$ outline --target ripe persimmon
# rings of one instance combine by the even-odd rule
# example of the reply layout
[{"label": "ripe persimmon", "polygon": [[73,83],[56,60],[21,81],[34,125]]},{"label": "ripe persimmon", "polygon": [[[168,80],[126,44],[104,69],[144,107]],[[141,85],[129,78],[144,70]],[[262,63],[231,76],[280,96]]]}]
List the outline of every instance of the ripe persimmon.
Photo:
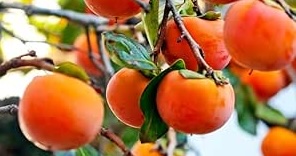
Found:
[{"label": "ripe persimmon", "polygon": [[227,84],[222,86],[217,86],[212,79],[204,78],[186,78],[181,75],[178,71],[172,71],[165,76],[161,82],[157,90],[157,95],[156,99],[158,111],[162,119],[171,127],[178,131],[186,133],[195,134],[204,134],[212,132],[218,129],[224,125],[231,115],[234,109],[234,92],[231,84]]},{"label": "ripe persimmon", "polygon": [[296,154],[296,134],[293,132],[285,128],[281,127],[274,127],[270,129],[267,134],[264,138],[261,145],[261,150],[264,156],[295,156]]},{"label": "ripe persimmon", "polygon": [[[112,0],[114,1],[106,0],[83,0],[90,9],[91,10],[98,15],[111,19],[127,19],[141,12],[141,7],[133,0]],[[149,0],[141,0],[144,2],[149,2]]]},{"label": "ripe persimmon", "polygon": [[[100,71],[89,57],[88,51],[88,47],[87,38],[86,34],[82,34],[78,36],[74,42],[74,46],[79,49],[74,51],[74,52],[76,55],[76,60],[77,64],[84,68],[87,73],[93,76],[97,76],[98,77],[102,75],[103,74],[102,71]],[[99,54],[99,48],[97,42],[96,34],[94,33],[90,33],[90,41],[92,52],[92,53],[94,57],[93,59],[97,60],[98,62],[102,62],[101,56]]]},{"label": "ripe persimmon", "polygon": [[[223,69],[230,61],[230,57],[226,48],[224,44],[223,37],[223,29],[224,21],[219,19],[212,21],[203,19],[196,17],[182,17],[185,26],[193,38],[200,46],[203,50],[205,54],[205,59],[208,64],[213,68],[217,70]],[[185,39],[179,40],[181,36],[180,31],[174,21],[175,20],[169,20],[167,24],[167,28],[165,36],[165,44],[162,50],[164,56],[168,64],[172,64],[178,59],[182,58],[185,62],[187,69],[194,70],[198,70],[198,61],[195,57],[189,45]]]},{"label": "ripe persimmon", "polygon": [[143,92],[150,80],[150,79],[144,76],[140,71],[133,69],[126,68],[122,68],[115,74],[112,77],[108,83],[106,90],[106,96],[107,102],[111,110],[118,119],[125,124],[132,127],[138,128],[142,125],[144,121],[144,117],[140,107],[140,99]]},{"label": "ripe persimmon", "polygon": [[204,1],[216,4],[225,4],[237,1],[239,0],[206,0]]},{"label": "ripe persimmon", "polygon": [[265,101],[269,99],[273,96],[277,94],[280,90],[289,85],[291,81],[288,77],[284,70],[268,71],[261,71],[255,70],[251,71],[251,69],[244,68],[233,62],[230,65],[230,69],[240,80],[243,84],[246,84],[250,86],[253,90],[258,99],[262,101]]},{"label": "ripe persimmon", "polygon": [[54,151],[59,150],[68,150],[77,148],[91,142],[96,137],[99,132],[103,121],[104,113],[103,98],[91,87],[82,81],[72,77],[57,73],[35,77],[27,87],[20,102],[18,116],[19,125],[25,137],[41,149]]},{"label": "ripe persimmon", "polygon": [[224,37],[226,46],[232,58],[247,68],[258,70],[267,71],[277,70],[282,69],[292,61],[296,53],[296,30],[295,23],[288,17],[284,11],[266,4],[259,0],[240,0],[232,5],[227,12],[225,18]]},{"label": "ripe persimmon", "polygon": [[160,152],[155,149],[155,144],[151,143],[142,143],[139,141],[135,143],[132,148],[131,151],[134,156],[163,156]]}]

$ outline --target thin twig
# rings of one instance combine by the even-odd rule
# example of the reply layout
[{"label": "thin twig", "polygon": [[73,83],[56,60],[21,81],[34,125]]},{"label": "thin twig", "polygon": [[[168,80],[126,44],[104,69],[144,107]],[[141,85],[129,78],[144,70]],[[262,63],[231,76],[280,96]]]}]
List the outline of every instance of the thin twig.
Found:
[{"label": "thin twig", "polygon": [[104,40],[103,42],[102,35],[102,31],[96,30],[97,43],[99,46],[99,53],[103,62],[103,66],[104,65],[106,70],[104,70],[105,80],[106,85],[107,83],[111,77],[114,73],[115,72],[110,60],[105,51]]},{"label": "thin twig", "polygon": [[[96,57],[94,57],[94,51],[93,51],[91,43],[92,43],[90,37],[89,27],[87,26],[85,26],[85,31],[87,42],[88,52],[88,56],[89,58],[98,70],[103,72],[104,70],[105,72],[105,68],[102,63],[98,61]],[[98,46],[97,44],[96,46]]]},{"label": "thin twig", "polygon": [[215,82],[217,85],[221,85],[228,84],[228,82],[221,79],[216,75],[212,67],[208,65],[204,58],[204,53],[200,46],[197,44],[188,31],[185,26],[183,22],[181,17],[177,11],[172,0],[167,0],[167,2],[166,4],[170,9],[172,11],[174,20],[177,26],[181,32],[181,36],[180,36],[179,40],[181,40],[184,38],[186,39],[195,57],[199,64],[199,68],[201,69],[205,69],[206,71],[206,76],[209,77],[213,78]]},{"label": "thin twig", "polygon": [[149,12],[150,10],[150,5],[146,3],[141,0],[134,0],[145,12]]},{"label": "thin twig", "polygon": [[293,12],[292,12],[290,8],[286,3],[284,0],[275,0],[275,2],[281,6],[289,17],[293,20],[296,21],[296,19]]},{"label": "thin twig", "polygon": [[126,147],[123,141],[115,134],[108,130],[104,128],[101,128],[101,130],[100,134],[109,140],[114,143],[121,149],[124,154],[124,156],[133,156],[133,155],[130,150]]},{"label": "thin twig", "polygon": [[42,43],[47,44],[56,48],[62,51],[67,51],[80,50],[80,49],[72,45],[59,43],[59,44],[47,42],[47,41],[30,40],[27,40],[23,39],[15,34],[11,31],[9,30],[0,23],[0,30],[2,30],[7,34],[10,36],[15,38],[19,40],[24,44],[29,43]]},{"label": "thin twig", "polygon": [[168,6],[169,5],[165,5],[164,13],[163,15],[162,22],[161,22],[158,34],[159,37],[158,37],[152,53],[152,55],[151,53],[154,63],[157,63],[159,53],[160,53],[161,46],[162,46],[164,41],[166,28],[167,23],[169,15],[170,10]]},{"label": "thin twig", "polygon": [[22,59],[22,57],[27,56],[33,56],[33,54],[31,54],[36,52],[32,51],[27,54],[14,58],[0,65],[0,76],[4,76],[9,70],[16,68],[28,66],[32,66],[37,68],[40,69],[44,69],[49,71],[53,71],[55,69],[53,64],[52,64],[48,62],[52,62],[53,61],[47,58],[38,58],[27,60],[29,59]]},{"label": "thin twig", "polygon": [[203,58],[203,52],[201,48],[195,41],[190,34],[186,28],[183,22],[181,17],[177,11],[172,1],[173,0],[167,0],[167,4],[166,4],[170,9],[172,11],[175,22],[178,28],[180,29],[181,33],[181,38],[185,38],[190,46],[191,50],[193,51],[194,55],[200,64],[201,65],[208,71],[212,71],[213,70],[206,62]]},{"label": "thin twig", "polygon": [[198,1],[199,0],[192,0],[192,2],[194,6],[193,5],[193,10],[194,10],[197,16],[202,15],[202,13],[199,6]]}]

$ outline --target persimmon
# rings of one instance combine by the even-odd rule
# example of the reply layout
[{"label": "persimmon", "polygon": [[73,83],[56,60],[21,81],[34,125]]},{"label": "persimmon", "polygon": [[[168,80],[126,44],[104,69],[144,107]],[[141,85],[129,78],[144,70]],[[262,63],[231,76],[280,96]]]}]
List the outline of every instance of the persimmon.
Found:
[{"label": "persimmon", "polygon": [[162,119],[171,127],[178,131],[186,133],[195,134],[204,134],[212,132],[218,129],[224,125],[231,115],[234,109],[234,92],[231,84],[227,84],[222,86],[217,86],[215,82],[211,79],[205,78],[186,78],[181,75],[179,71],[172,71],[165,76],[161,82],[157,90],[157,94],[156,99],[158,111]]},{"label": "persimmon", "polygon": [[[111,19],[127,19],[141,12],[141,7],[133,0],[112,0],[114,1],[106,0],[83,0],[90,9],[91,10],[98,15]],[[149,2],[149,0],[141,0],[144,2]]]},{"label": "persimmon", "polygon": [[140,107],[140,98],[144,90],[149,83],[150,79],[144,76],[140,71],[133,69],[126,68],[122,68],[115,74],[112,77],[108,83],[106,90],[106,96],[107,102],[111,110],[118,119],[125,124],[132,127],[138,128],[142,125],[144,121],[144,117]]},{"label": "persimmon", "polygon": [[151,143],[142,143],[139,141],[135,143],[132,148],[131,151],[134,156],[163,156],[160,152],[155,149],[155,144]]},{"label": "persimmon", "polygon": [[[84,68],[87,73],[93,76],[97,76],[98,77],[102,75],[103,74],[102,71],[100,71],[89,57],[88,50],[89,52],[88,47],[87,38],[86,34],[82,33],[84,34],[79,35],[74,42],[74,46],[79,49],[74,51],[74,52],[76,55],[76,60],[77,64]],[[93,59],[97,60],[98,62],[102,62],[101,56],[99,54],[99,48],[97,42],[96,34],[94,33],[90,33],[90,43],[92,51],[92,53],[94,57]]]},{"label": "persimmon", "polygon": [[239,0],[206,0],[204,1],[216,4],[226,4],[237,1]]},{"label": "persimmon", "polygon": [[295,23],[288,17],[284,11],[266,4],[259,0],[240,0],[232,5],[227,12],[225,18],[224,37],[226,46],[232,58],[247,68],[258,70],[267,71],[277,70],[282,69],[292,61],[295,56],[296,48],[296,30]]},{"label": "persimmon", "polygon": [[275,95],[282,89],[288,85],[289,85],[291,81],[288,77],[284,70],[268,71],[261,71],[255,70],[251,71],[251,69],[244,68],[233,62],[232,62],[230,66],[230,70],[237,76],[238,76],[242,83],[249,85],[253,90],[258,99],[262,101],[265,101],[269,99]]},{"label": "persimmon", "polygon": [[296,154],[296,134],[293,132],[285,128],[281,127],[273,127],[272,129],[271,127],[267,134],[264,138],[261,145],[261,150],[264,156],[295,156]]},{"label": "persimmon", "polygon": [[34,143],[38,147],[45,150],[49,150],[53,151],[74,149],[91,142],[99,132],[103,121],[104,113],[103,98],[91,87],[82,81],[75,78],[64,75],[62,74],[54,73],[48,75],[35,77],[29,84],[26,89],[20,102],[18,115],[18,119],[21,130],[27,139]]},{"label": "persimmon", "polygon": [[[205,54],[205,59],[208,64],[213,68],[217,70],[223,69],[230,61],[230,57],[226,48],[224,44],[223,37],[223,30],[224,20],[216,20],[212,21],[203,19],[196,17],[182,17],[185,26],[193,38],[200,46],[203,50]],[[168,64],[172,64],[178,59],[180,58],[184,60],[186,65],[186,68],[192,70],[198,70],[198,61],[195,57],[189,45],[185,39],[179,40],[181,35],[180,31],[174,21],[175,20],[169,20],[167,24],[167,29],[165,35],[165,45],[162,51],[165,58]]]}]

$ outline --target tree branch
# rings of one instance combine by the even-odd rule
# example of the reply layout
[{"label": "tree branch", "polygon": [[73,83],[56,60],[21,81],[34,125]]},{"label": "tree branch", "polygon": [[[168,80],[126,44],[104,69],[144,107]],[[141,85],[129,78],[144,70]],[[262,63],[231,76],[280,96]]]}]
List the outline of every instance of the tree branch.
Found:
[{"label": "tree branch", "polygon": [[124,154],[124,156],[133,156],[133,155],[130,151],[125,145],[123,141],[115,134],[108,130],[104,128],[101,128],[101,130],[100,134],[109,140],[114,143],[121,149]]},{"label": "tree branch", "polygon": [[1,106],[0,109],[0,115],[4,114],[8,114],[13,115],[17,114],[18,108],[19,107],[15,104],[9,104],[11,105]]},{"label": "tree branch", "polygon": [[0,65],[0,76],[4,76],[9,70],[16,68],[28,66],[32,66],[37,68],[40,69],[44,69],[49,71],[53,71],[55,69],[53,63],[52,65],[52,60],[48,58],[38,58],[27,60],[29,59],[21,59],[26,56],[36,57],[36,55],[35,51],[30,51],[29,53],[16,57]]},{"label": "tree branch", "polygon": [[199,68],[201,69],[205,69],[206,71],[206,76],[209,77],[213,78],[215,82],[217,85],[221,85],[228,84],[228,82],[217,77],[212,67],[210,67],[207,63],[204,58],[204,53],[200,46],[197,44],[186,28],[182,20],[182,18],[177,11],[172,0],[167,0],[167,2],[166,4],[170,9],[172,11],[174,20],[177,26],[181,32],[180,40],[182,40],[184,38],[186,39],[195,57],[199,64]]},{"label": "tree branch", "polygon": [[296,15],[294,13],[286,3],[284,0],[275,0],[275,2],[281,6],[289,17],[293,20],[296,21],[296,19],[294,15]]}]

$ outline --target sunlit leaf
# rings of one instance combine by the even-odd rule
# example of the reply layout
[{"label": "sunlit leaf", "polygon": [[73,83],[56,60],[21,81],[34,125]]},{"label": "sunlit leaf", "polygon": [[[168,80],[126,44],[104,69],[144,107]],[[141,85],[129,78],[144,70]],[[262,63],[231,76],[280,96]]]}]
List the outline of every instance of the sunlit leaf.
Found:
[{"label": "sunlit leaf", "polygon": [[64,62],[62,63],[57,65],[54,71],[57,72],[65,74],[69,76],[74,77],[86,82],[89,82],[90,78],[89,77],[83,68],[73,63],[69,62]]},{"label": "sunlit leaf", "polygon": [[143,16],[144,28],[146,32],[150,46],[153,48],[155,44],[158,37],[159,19],[158,20],[159,8],[159,0],[151,0],[150,3],[150,9],[149,13],[142,13],[144,14]]},{"label": "sunlit leaf", "polygon": [[262,119],[270,124],[277,125],[286,126],[288,124],[288,120],[282,113],[275,109],[271,107],[266,104],[260,104],[262,105],[257,105],[256,110],[256,116],[261,119]]}]

